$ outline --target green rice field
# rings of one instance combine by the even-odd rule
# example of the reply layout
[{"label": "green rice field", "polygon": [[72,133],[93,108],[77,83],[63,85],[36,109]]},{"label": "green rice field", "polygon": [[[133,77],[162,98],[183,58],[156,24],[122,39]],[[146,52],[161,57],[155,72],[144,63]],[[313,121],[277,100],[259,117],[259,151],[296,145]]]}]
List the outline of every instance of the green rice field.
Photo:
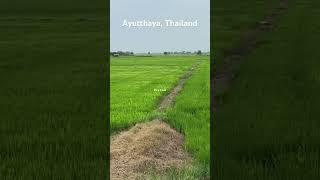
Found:
[{"label": "green rice field", "polygon": [[[175,105],[170,108],[160,116],[174,128],[185,135],[185,147],[194,157],[195,163],[198,168],[193,175],[195,177],[209,177],[210,147],[210,67],[209,56],[155,56],[153,57],[119,57],[111,58],[111,106],[111,132],[117,132],[124,128],[130,127],[137,123],[151,120],[155,117],[159,117],[159,112],[156,111],[157,106],[163,96],[169,93],[172,88],[176,85],[180,77],[196,63],[199,63],[198,67],[194,70],[192,75],[186,82],[182,90],[176,98]],[[155,89],[166,89],[166,91],[157,92]]]},{"label": "green rice field", "polygon": [[129,127],[139,122],[150,120],[154,114],[154,110],[156,109],[161,97],[170,92],[179,79],[199,58],[194,56],[178,57],[169,57],[160,56],[156,57],[127,57],[111,58],[111,64],[110,68],[111,74],[111,84],[110,82],[111,92],[110,102],[111,106],[110,108],[111,116],[111,130],[113,131]]},{"label": "green rice field", "polygon": [[0,180],[26,179],[108,179],[108,132],[107,123],[108,119],[107,86],[107,64],[106,57],[107,41],[106,2],[101,0],[89,1],[80,0],[76,2],[59,0],[53,1],[32,0],[28,1],[22,1],[0,0],[0,107]]},{"label": "green rice field", "polygon": [[[319,141],[320,135],[320,115],[319,111],[320,103],[320,88],[319,79],[320,65],[319,61],[320,55],[318,48],[320,25],[320,1],[315,0],[307,1],[290,0],[288,7],[280,18],[275,21],[272,31],[263,33],[258,38],[260,46],[254,49],[248,56],[243,58],[240,67],[237,77],[228,91],[223,94],[221,104],[214,116],[214,141],[213,146],[214,156],[213,175],[215,179],[262,180],[286,180],[319,179],[320,175],[319,167],[320,161],[320,145]],[[261,20],[262,15],[270,12],[270,7],[276,7],[280,2],[270,1],[244,1],[228,0],[229,4],[225,4],[221,1],[217,2],[214,18],[222,21],[227,17],[233,18],[223,29],[215,24],[216,36],[219,42],[215,42],[217,54],[221,54],[227,40],[221,37],[235,37],[228,41],[234,44],[237,40],[234,35],[235,33],[239,37],[247,31],[232,29],[246,19],[250,19],[251,23],[242,23],[242,29],[250,29]],[[230,10],[230,3],[243,9],[234,8],[234,12]],[[215,58],[219,69],[220,58]]]}]

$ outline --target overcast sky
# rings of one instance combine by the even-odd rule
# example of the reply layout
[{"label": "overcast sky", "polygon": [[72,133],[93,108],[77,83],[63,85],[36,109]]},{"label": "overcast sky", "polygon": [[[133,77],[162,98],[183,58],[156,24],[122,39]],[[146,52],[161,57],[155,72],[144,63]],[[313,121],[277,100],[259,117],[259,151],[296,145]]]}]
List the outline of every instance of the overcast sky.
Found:
[{"label": "overcast sky", "polygon": [[[210,47],[210,0],[111,0],[110,15],[111,25],[110,29],[111,33],[110,35],[111,51],[116,51],[120,50],[125,51],[132,51],[136,53],[141,53],[150,52],[154,53],[166,51],[194,51],[196,50],[209,51]],[[124,19],[128,21],[138,21],[142,20],[155,21],[160,21],[162,22],[167,19],[177,20],[192,21],[198,20],[198,27],[163,27],[159,28],[143,27],[134,27],[128,28],[122,26]]]}]

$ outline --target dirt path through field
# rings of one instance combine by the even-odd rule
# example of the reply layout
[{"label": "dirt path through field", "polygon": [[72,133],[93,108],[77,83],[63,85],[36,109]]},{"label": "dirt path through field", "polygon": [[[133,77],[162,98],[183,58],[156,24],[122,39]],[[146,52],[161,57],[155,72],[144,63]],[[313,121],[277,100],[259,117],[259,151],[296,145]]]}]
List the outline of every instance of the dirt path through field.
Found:
[{"label": "dirt path through field", "polygon": [[197,68],[199,64],[200,63],[196,63],[181,77],[178,83],[168,95],[163,98],[158,107],[158,111],[162,111],[164,110],[174,103],[175,99],[175,98],[179,93],[182,89],[185,82],[192,74],[193,70]]},{"label": "dirt path through field", "polygon": [[[191,161],[191,157],[184,149],[184,136],[172,128],[166,123],[157,118],[149,122],[137,124],[128,130],[120,133],[111,137],[110,150],[110,180],[121,180],[144,179],[146,174],[151,171],[159,173],[170,167],[178,168]],[[181,77],[176,85],[167,96],[165,96],[159,104],[157,110],[162,111],[174,104],[175,98],[183,88],[183,86],[186,81],[192,75],[192,71],[200,64],[196,63]]]},{"label": "dirt path through field", "polygon": [[212,110],[215,111],[216,107],[219,102],[219,98],[221,94],[227,91],[235,78],[237,77],[237,73],[240,66],[241,61],[260,45],[259,38],[266,32],[272,31],[275,27],[275,22],[285,11],[288,7],[288,0],[280,0],[278,7],[274,9],[263,19],[257,23],[256,27],[245,34],[237,44],[233,48],[224,50],[223,55],[223,59],[222,57],[223,62],[222,66],[218,68],[214,74],[212,79],[213,89],[214,96],[213,96],[213,106],[211,106]]}]

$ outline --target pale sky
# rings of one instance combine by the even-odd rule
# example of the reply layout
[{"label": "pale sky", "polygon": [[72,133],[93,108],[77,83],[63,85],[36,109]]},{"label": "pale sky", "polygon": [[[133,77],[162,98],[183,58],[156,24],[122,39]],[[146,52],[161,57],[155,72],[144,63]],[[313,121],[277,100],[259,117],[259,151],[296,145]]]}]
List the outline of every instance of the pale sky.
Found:
[{"label": "pale sky", "polygon": [[[125,51],[132,51],[136,53],[141,53],[150,52],[155,53],[167,51],[197,51],[195,50],[209,51],[210,47],[210,0],[111,0],[110,13],[110,39],[111,51],[116,51],[120,50]],[[124,19],[128,21],[146,20],[153,21],[163,21],[167,19],[178,20],[193,21],[198,20],[198,27],[165,27],[159,28],[143,27],[127,28],[122,26]]]}]

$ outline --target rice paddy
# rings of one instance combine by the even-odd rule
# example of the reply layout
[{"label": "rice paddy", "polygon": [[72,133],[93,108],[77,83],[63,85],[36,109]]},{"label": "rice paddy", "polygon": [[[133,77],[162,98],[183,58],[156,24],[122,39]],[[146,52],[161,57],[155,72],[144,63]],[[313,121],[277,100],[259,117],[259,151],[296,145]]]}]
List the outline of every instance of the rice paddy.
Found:
[{"label": "rice paddy", "polygon": [[[273,24],[271,31],[263,33],[258,38],[259,46],[252,51],[248,56],[242,59],[238,75],[228,91],[220,94],[221,104],[214,116],[215,122],[213,134],[214,134],[214,155],[213,176],[217,179],[258,179],[262,180],[277,179],[285,180],[300,179],[319,179],[319,174],[319,136],[319,93],[320,88],[318,78],[320,52],[315,48],[320,39],[319,30],[320,2],[315,0],[309,1],[289,1],[286,12]],[[265,7],[278,6],[271,1],[252,1],[246,6],[244,2],[232,1],[234,5],[246,7],[241,10],[230,13],[223,12],[215,14],[215,18],[222,20],[226,16],[232,16],[235,22],[241,22],[244,13],[254,23],[243,24],[243,29],[249,29],[260,21],[261,14],[270,12],[269,7],[262,10],[261,5],[267,3]],[[220,31],[219,26],[215,26],[217,31],[216,37],[223,37],[223,34],[245,33],[245,31]],[[216,43],[218,54],[222,54],[223,42]],[[230,6],[220,3],[218,9],[230,10]],[[216,62],[219,69],[219,62],[223,59],[215,58]],[[227,27],[237,26],[229,21]],[[261,11],[256,13],[252,8],[261,9]],[[237,41],[233,39],[233,43]]]},{"label": "rice paddy", "polygon": [[[185,136],[185,148],[194,158],[193,166],[197,167],[197,173],[193,173],[194,178],[209,178],[210,148],[210,80],[209,56],[155,56],[153,57],[116,57],[111,59],[111,132],[116,133],[137,123],[149,121],[155,118],[160,118],[167,122],[171,126]],[[192,73],[191,77],[187,79],[181,91],[176,97],[175,104],[171,106],[164,112],[158,112],[156,109],[163,96],[167,95],[178,82],[181,77],[196,64],[198,65]],[[174,171],[176,175],[178,174],[182,175],[181,171]]]}]

